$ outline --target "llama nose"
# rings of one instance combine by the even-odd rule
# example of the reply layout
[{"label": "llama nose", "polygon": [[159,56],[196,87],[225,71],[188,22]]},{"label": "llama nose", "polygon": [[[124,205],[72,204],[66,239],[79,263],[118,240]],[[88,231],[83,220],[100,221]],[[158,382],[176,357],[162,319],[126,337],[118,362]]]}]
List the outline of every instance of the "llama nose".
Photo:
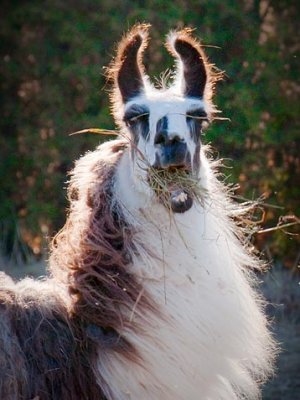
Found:
[{"label": "llama nose", "polygon": [[171,134],[165,131],[160,131],[157,135],[154,143],[157,149],[157,154],[156,161],[154,166],[160,168],[167,168],[173,166],[186,166],[187,154],[187,145],[185,141],[179,135],[175,134]]},{"label": "llama nose", "polygon": [[172,134],[164,130],[159,132],[158,132],[155,138],[154,144],[157,145],[162,145],[167,146],[165,145],[170,145],[182,142],[184,142],[184,140],[180,138],[181,137],[177,134],[176,133]]}]

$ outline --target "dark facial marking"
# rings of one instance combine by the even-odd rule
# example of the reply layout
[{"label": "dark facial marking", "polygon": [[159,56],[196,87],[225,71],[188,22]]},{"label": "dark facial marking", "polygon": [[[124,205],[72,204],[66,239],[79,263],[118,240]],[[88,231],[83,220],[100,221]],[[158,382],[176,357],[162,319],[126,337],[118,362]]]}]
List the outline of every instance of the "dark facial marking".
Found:
[{"label": "dark facial marking", "polygon": [[200,134],[201,136],[203,122],[208,122],[207,114],[204,110],[200,108],[201,109],[196,109],[188,111],[187,111],[186,115],[186,119],[190,132],[191,136],[193,140],[196,144],[200,141]]},{"label": "dark facial marking", "polygon": [[162,117],[162,118],[158,120],[156,127],[156,131],[157,133],[161,131],[168,131],[168,120],[167,116],[166,116]]},{"label": "dark facial marking", "polygon": [[155,144],[162,144],[166,142],[167,141],[168,133],[168,118],[165,116],[158,120],[156,127],[156,135],[154,141]]},{"label": "dark facial marking", "polygon": [[208,122],[207,114],[203,109],[200,108],[188,111],[187,110],[186,117],[187,123],[189,127],[190,133],[193,140],[196,145],[195,152],[193,158],[192,168],[194,173],[198,175],[200,168],[200,151],[201,143],[200,139],[201,135],[203,122]]},{"label": "dark facial marking", "polygon": [[191,155],[189,151],[186,152],[185,161],[185,165],[190,169],[192,168],[191,157]]},{"label": "dark facial marking", "polygon": [[134,104],[126,111],[123,119],[126,125],[129,129],[133,135],[134,142],[137,143],[141,135],[147,142],[149,139],[149,109],[145,106],[138,105]]},{"label": "dark facial marking", "polygon": [[199,174],[200,166],[200,141],[199,141],[196,146],[195,151],[193,158],[193,163],[192,167],[193,173],[197,175]]}]

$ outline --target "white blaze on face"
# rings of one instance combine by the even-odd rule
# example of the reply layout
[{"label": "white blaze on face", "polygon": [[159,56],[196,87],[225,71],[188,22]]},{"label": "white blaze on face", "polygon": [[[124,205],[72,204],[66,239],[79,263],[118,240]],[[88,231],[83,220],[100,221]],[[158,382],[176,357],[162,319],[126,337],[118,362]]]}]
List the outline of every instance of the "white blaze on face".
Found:
[{"label": "white blaze on face", "polygon": [[[125,107],[124,114],[132,109],[138,108],[144,112],[149,114],[147,123],[143,128],[142,123],[135,132],[135,128],[129,129],[131,133],[138,136],[135,140],[138,151],[136,153],[142,154],[149,165],[154,165],[158,151],[155,141],[158,130],[158,124],[161,119],[166,118],[168,137],[171,138],[176,136],[187,145],[187,149],[190,155],[191,160],[194,160],[195,150],[199,151],[199,146],[197,149],[197,144],[201,142],[200,134],[201,126],[199,130],[199,137],[194,138],[187,120],[188,113],[200,110],[209,116],[210,110],[203,100],[191,99],[173,93],[169,90],[157,90],[152,88],[143,95],[137,97],[128,102]],[[148,132],[141,132],[144,128]],[[201,125],[201,121],[195,122]]]}]

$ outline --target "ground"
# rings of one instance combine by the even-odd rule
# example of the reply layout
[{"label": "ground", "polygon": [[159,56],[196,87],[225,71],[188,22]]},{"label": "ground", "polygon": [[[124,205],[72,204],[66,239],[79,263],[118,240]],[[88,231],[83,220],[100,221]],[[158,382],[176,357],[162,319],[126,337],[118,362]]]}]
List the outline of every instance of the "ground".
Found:
[{"label": "ground", "polygon": [[300,288],[299,283],[300,277],[299,273],[293,275],[291,272],[280,267],[280,265],[275,265],[265,276],[262,288],[266,297],[271,304],[267,309],[272,320],[273,330],[281,348],[281,352],[278,358],[276,376],[265,385],[263,395],[263,400],[295,400],[300,399]]}]

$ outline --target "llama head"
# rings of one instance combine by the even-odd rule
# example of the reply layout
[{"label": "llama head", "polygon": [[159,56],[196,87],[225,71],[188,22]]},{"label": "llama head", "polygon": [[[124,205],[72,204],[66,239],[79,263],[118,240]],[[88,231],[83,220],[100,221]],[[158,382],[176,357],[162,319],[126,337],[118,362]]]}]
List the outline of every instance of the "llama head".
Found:
[{"label": "llama head", "polygon": [[[202,129],[210,120],[214,109],[211,101],[211,97],[214,78],[206,57],[198,41],[191,36],[191,29],[186,29],[172,32],[168,35],[166,45],[169,52],[176,58],[177,64],[176,73],[171,84],[159,89],[153,86],[145,72],[142,62],[142,57],[148,42],[148,31],[149,25],[138,25],[134,27],[123,39],[119,44],[116,58],[110,71],[114,82],[114,89],[111,97],[114,117],[121,130],[130,140],[132,148],[131,157],[133,170],[138,171],[139,175],[145,174],[145,170],[149,167],[170,172],[179,170],[198,178],[201,167],[200,150]],[[190,200],[176,211],[183,212],[191,207],[192,201]]]}]

